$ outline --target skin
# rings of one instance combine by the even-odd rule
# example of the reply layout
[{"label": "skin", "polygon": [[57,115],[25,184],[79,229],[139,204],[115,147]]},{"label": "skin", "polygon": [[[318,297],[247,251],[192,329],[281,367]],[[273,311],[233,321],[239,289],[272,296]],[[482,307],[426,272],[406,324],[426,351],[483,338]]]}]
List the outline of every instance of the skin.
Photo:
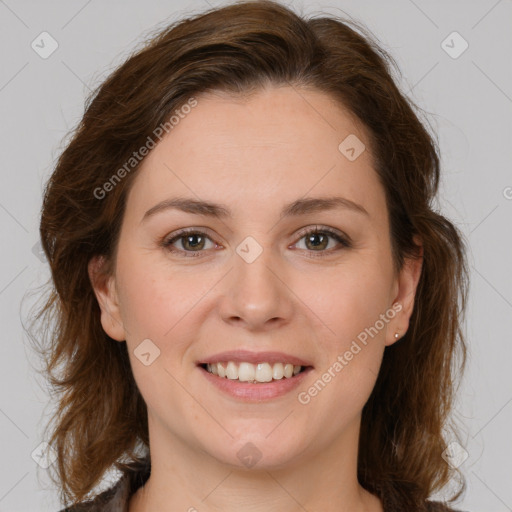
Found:
[{"label": "skin", "polygon": [[[263,89],[246,101],[220,93],[197,96],[198,105],[168,133],[144,160],[129,194],[119,240],[115,275],[101,278],[102,258],[91,259],[89,272],[100,307],[102,327],[112,339],[127,343],[133,374],[148,409],[152,472],[147,484],[131,498],[129,512],[186,510],[292,512],[300,509],[344,512],[383,511],[380,500],[360,487],[356,474],[361,412],[375,384],[385,347],[396,342],[395,332],[402,336],[409,326],[422,260],[407,260],[399,274],[394,271],[384,191],[373,168],[369,140],[363,126],[323,92],[288,87]],[[247,404],[223,394],[206,379],[195,363],[204,356],[238,348],[255,351],[278,350],[306,359],[314,367],[300,388],[271,401]],[[308,404],[300,404],[296,395],[312,386],[350,346],[357,335],[374,324],[396,302],[403,307]],[[217,219],[168,209],[141,223],[145,212],[161,201],[178,195],[222,203],[234,213],[232,219]],[[303,197],[323,197],[340,194],[366,208],[368,216],[343,208],[278,219],[282,205]],[[299,230],[319,224],[350,236],[353,245],[347,249],[331,237],[318,250]],[[186,237],[174,242],[175,255],[159,243],[184,227],[206,231],[207,238],[198,250],[186,244]],[[350,134],[355,134],[368,148],[355,161],[349,161],[337,147]],[[249,235],[264,248],[260,256],[249,264],[237,254],[236,247]],[[161,351],[150,366],[143,365],[133,352],[148,337]],[[254,467],[245,467],[236,453],[250,441],[263,456]],[[186,257],[194,251],[203,251],[201,257]]]}]

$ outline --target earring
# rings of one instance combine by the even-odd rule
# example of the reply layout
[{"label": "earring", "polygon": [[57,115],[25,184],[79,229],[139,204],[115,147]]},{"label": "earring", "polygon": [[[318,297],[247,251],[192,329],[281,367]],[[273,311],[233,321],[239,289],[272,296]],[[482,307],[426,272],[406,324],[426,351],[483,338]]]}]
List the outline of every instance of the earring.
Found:
[{"label": "earring", "polygon": [[397,339],[399,338],[399,334],[397,333],[396,332],[394,336],[396,340]]}]

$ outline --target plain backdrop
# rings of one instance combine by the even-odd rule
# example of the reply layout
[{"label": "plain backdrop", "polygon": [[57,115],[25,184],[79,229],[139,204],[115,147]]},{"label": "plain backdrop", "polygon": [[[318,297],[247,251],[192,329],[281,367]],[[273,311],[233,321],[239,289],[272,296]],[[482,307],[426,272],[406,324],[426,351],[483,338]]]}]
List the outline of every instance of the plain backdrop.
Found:
[{"label": "plain backdrop", "polygon": [[[441,210],[462,230],[470,246],[471,292],[465,329],[470,350],[467,371],[459,392],[454,419],[462,426],[461,448],[468,454],[461,466],[469,488],[458,504],[461,510],[496,512],[512,511],[512,447],[510,439],[512,420],[511,334],[512,326],[512,171],[512,75],[510,55],[512,50],[512,2],[508,0],[437,1],[413,0],[317,1],[288,2],[298,13],[348,15],[365,24],[384,48],[392,54],[401,68],[400,88],[424,109],[439,138],[444,173],[440,197]],[[83,115],[84,99],[150,32],[185,15],[198,13],[225,2],[158,0],[135,1],[65,0],[56,1],[0,0],[0,106],[1,128],[0,247],[0,315],[3,334],[0,349],[0,512],[56,511],[61,508],[40,461],[43,425],[53,409],[45,382],[33,371],[37,364],[22,326],[22,298],[49,277],[48,266],[37,250],[39,214],[44,183],[49,176],[68,133]],[[52,49],[52,44],[59,47],[45,59],[41,54]],[[44,37],[45,45],[34,46]]]}]

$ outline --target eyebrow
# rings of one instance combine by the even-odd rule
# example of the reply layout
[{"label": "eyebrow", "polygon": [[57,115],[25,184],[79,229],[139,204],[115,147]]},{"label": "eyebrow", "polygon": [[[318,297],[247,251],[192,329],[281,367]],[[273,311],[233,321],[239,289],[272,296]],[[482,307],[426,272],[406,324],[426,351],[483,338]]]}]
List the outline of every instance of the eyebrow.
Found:
[{"label": "eyebrow", "polygon": [[[163,201],[150,208],[143,216],[141,223],[147,220],[158,213],[171,209],[182,211],[188,213],[222,219],[228,218],[232,218],[232,214],[228,207],[224,205],[216,203],[203,201],[184,197],[175,197]],[[335,196],[329,197],[307,198],[298,199],[284,206],[281,212],[280,218],[289,217],[294,217],[322,211],[332,210],[338,208],[343,208],[368,216],[370,215],[363,206],[346,198]]]}]

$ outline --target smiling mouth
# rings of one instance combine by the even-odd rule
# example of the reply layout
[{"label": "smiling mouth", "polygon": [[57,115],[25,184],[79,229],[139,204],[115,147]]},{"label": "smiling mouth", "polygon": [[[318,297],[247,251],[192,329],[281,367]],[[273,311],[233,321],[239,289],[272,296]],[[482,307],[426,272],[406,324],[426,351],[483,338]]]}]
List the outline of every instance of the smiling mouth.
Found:
[{"label": "smiling mouth", "polygon": [[206,363],[198,365],[206,371],[221,378],[242,382],[253,383],[266,383],[286,379],[290,379],[310,368],[309,366],[304,366],[294,365],[290,363],[277,363],[271,364],[266,362],[255,364],[244,362],[237,363],[232,361],[212,363]]}]

